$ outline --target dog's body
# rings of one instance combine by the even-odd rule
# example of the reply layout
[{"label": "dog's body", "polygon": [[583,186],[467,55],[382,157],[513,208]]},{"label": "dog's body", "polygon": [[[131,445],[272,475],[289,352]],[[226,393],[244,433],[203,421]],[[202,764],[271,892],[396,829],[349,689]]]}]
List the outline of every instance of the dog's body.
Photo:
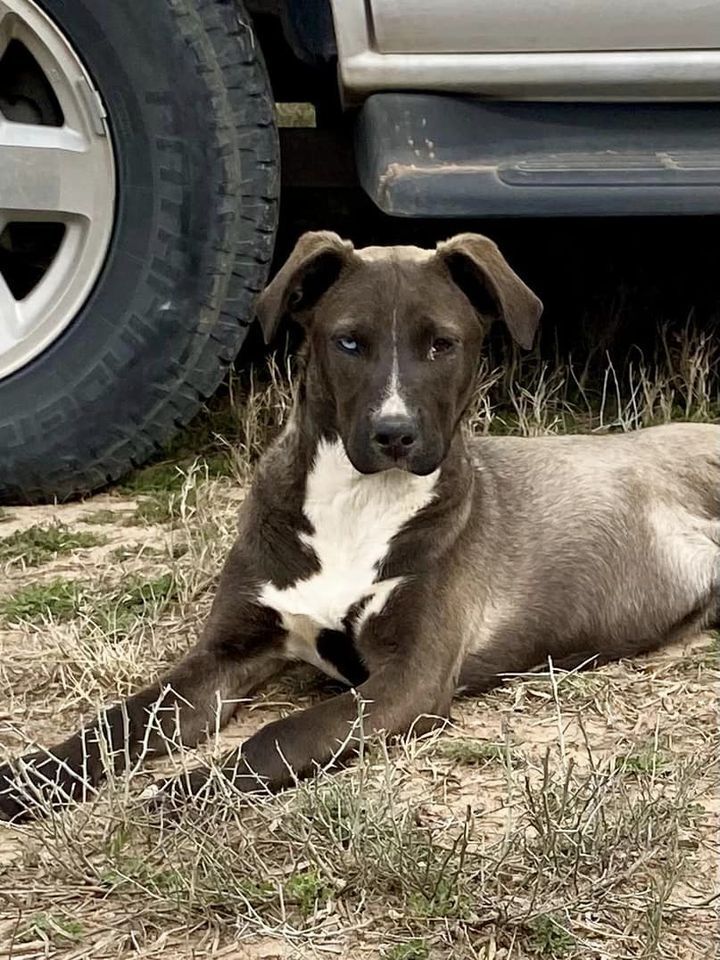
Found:
[{"label": "dog's body", "polygon": [[[290,424],[263,459],[241,513],[237,541],[227,561],[204,635],[182,663],[166,677],[51,751],[30,757],[23,777],[54,802],[53,784],[77,798],[102,775],[102,737],[121,768],[138,756],[142,744],[158,750],[179,724],[183,742],[193,744],[217,721],[227,722],[238,698],[245,697],[290,659],[304,659],[351,687],[365,700],[365,729],[401,733],[418,727],[419,717],[446,717],[455,692],[479,693],[499,682],[503,675],[527,671],[552,659],[563,669],[648,651],[720,621],[720,426],[679,424],[620,436],[464,439],[457,426],[472,387],[473,355],[483,336],[472,327],[487,301],[453,258],[469,254],[488,286],[500,313],[518,340],[530,340],[539,311],[537,301],[490,248],[448,244],[437,253],[357,254],[333,235],[320,234],[298,251],[268,290],[258,312],[270,330],[293,305],[287,298],[298,290],[311,345],[296,407]],[[359,698],[349,691],[259,730],[228,763],[228,771],[240,789],[279,788],[351,749]],[[424,341],[397,314],[405,286],[427,269],[445,297],[434,309],[452,315]],[[351,306],[365,282],[388,289],[390,323],[358,334],[342,332],[348,310],[336,288],[349,284]],[[26,804],[8,766],[0,771],[0,813],[10,818],[22,814]],[[202,787],[206,775],[200,770],[183,786],[192,792]],[[322,354],[329,330],[339,353]],[[433,301],[428,287],[421,302]]]},{"label": "dog's body", "polygon": [[[444,491],[440,473],[421,478],[396,470],[365,476],[354,470],[339,442],[319,441],[310,469],[298,484],[306,492],[287,519],[286,534],[296,531],[318,561],[319,568],[281,589],[274,585],[278,573],[271,570],[259,593],[260,601],[279,614],[286,632],[286,654],[313,664],[329,675],[356,686],[367,678],[362,632],[371,617],[387,617],[404,594],[413,618],[412,633],[433,633],[431,660],[443,659],[442,671],[453,677],[452,688],[476,693],[497,683],[502,673],[524,672],[552,658],[561,667],[589,660],[601,662],[649,650],[719,620],[720,608],[720,426],[677,424],[629,435],[475,439],[456,452],[463,465],[453,471],[452,491]],[[263,491],[277,489],[299,459],[288,437],[277,446],[277,458],[262,478]],[[250,523],[265,526],[258,509],[249,504]],[[399,640],[408,629],[394,624]],[[280,514],[280,505],[271,503],[272,516]],[[302,533],[309,519],[313,533]],[[418,714],[431,707],[418,703]],[[453,649],[450,661],[441,655]]]}]

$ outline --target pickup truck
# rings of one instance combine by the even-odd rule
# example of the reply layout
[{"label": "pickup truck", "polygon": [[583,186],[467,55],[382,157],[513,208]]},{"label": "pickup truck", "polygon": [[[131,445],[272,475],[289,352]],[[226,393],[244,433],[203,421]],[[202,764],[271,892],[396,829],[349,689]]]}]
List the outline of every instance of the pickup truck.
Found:
[{"label": "pickup truck", "polygon": [[[281,164],[291,176],[329,169],[336,154],[353,158],[357,182],[385,213],[401,217],[666,215],[720,213],[720,3],[703,0],[347,0],[96,0],[0,0],[0,502],[31,502],[86,494],[122,476],[157,452],[215,390],[242,347],[253,317],[253,302],[270,269],[278,220]],[[311,103],[317,121],[301,140],[278,136],[276,104]]]}]

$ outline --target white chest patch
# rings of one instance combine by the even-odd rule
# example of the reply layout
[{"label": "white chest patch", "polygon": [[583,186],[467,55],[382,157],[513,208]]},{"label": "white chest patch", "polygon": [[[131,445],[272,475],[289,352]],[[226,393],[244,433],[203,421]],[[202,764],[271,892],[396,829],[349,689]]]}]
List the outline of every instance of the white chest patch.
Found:
[{"label": "white chest patch", "polygon": [[278,612],[290,634],[287,646],[288,654],[325,668],[316,651],[315,639],[320,629],[340,630],[346,614],[355,603],[370,595],[373,612],[377,613],[401,578],[376,582],[379,565],[387,555],[392,540],[405,524],[433,499],[439,471],[425,477],[417,477],[398,469],[365,476],[353,468],[340,442],[320,441],[312,469],[307,476],[304,509],[314,533],[301,535],[302,540],[314,551],[320,566],[319,571],[289,587],[280,589],[269,583],[264,584],[259,596],[260,601]]}]

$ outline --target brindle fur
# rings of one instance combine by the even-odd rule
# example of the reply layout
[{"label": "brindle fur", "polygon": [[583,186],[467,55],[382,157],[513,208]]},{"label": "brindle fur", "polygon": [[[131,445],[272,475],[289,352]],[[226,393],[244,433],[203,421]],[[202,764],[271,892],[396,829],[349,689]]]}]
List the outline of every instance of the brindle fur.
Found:
[{"label": "brindle fur", "polygon": [[[354,467],[368,475],[395,465],[422,476],[440,468],[434,499],[398,532],[378,570],[377,579],[404,577],[380,611],[363,619],[363,598],[335,630],[320,637],[321,650],[338,643],[337,660],[362,681],[358,687],[262,728],[227,760],[226,769],[239,789],[279,789],[354,748],[349,733],[363,698],[365,732],[407,733],[423,717],[446,717],[455,692],[478,693],[500,682],[503,675],[531,670],[552,657],[557,666],[570,668],[648,651],[720,621],[720,426],[685,424],[654,428],[631,435],[525,439],[485,438],[466,444],[458,427],[470,396],[482,340],[489,322],[501,317],[518,343],[531,344],[541,306],[486,238],[462,234],[430,253],[404,247],[356,251],[333,233],[307,234],[258,303],[258,313],[268,338],[288,315],[306,327],[305,364],[292,423],[263,457],[240,515],[238,536],[225,565],[210,615],[198,644],[170,673],[55,747],[24,758],[22,778],[51,804],[84,798],[104,775],[100,741],[106,742],[120,771],[147,749],[164,751],[178,729],[185,745],[195,744],[217,723],[227,723],[238,699],[249,695],[286,662],[282,617],[258,601],[262,583],[286,588],[318,572],[319,560],[301,537],[313,532],[303,510],[305,483],[320,440],[339,437]],[[400,334],[397,346],[406,400],[418,423],[418,438],[404,464],[387,464],[372,442],[373,410],[390,370],[389,316],[394,312]],[[28,814],[10,764],[0,768],[0,814],[8,819]],[[347,357],[335,347],[337,334],[350,331],[367,346],[363,357]],[[439,334],[457,339],[449,356],[428,363],[428,343]],[[207,775],[197,770],[178,792],[200,790]]]}]

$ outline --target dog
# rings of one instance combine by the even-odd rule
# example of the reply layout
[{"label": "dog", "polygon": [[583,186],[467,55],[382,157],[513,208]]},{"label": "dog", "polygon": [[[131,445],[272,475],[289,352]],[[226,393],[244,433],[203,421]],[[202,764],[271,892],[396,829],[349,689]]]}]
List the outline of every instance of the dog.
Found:
[{"label": "dog", "polygon": [[[349,688],[316,705],[264,726],[227,759],[223,768],[239,791],[278,790],[354,752],[360,698],[365,733],[402,734],[447,716],[456,693],[480,694],[513,675],[552,661],[564,670],[644,653],[720,622],[720,425],[681,424],[654,427],[626,435],[464,439],[461,423],[473,389],[483,339],[492,321],[501,320],[520,347],[531,348],[543,307],[487,237],[462,233],[430,250],[407,246],[356,248],[332,232],[306,233],[257,302],[257,314],[267,342],[288,318],[304,327],[304,358],[295,407],[288,425],[262,458],[241,510],[237,538],[224,566],[213,605],[199,642],[167,676],[114,707],[61,744],[0,768],[0,816],[18,820],[39,807],[84,799],[98,785],[109,761],[120,771],[145,752],[164,752],[177,733],[189,747],[231,718],[239,698],[246,698],[289,660],[305,660]],[[181,798],[205,789],[208,771],[198,769],[161,791]]]}]

